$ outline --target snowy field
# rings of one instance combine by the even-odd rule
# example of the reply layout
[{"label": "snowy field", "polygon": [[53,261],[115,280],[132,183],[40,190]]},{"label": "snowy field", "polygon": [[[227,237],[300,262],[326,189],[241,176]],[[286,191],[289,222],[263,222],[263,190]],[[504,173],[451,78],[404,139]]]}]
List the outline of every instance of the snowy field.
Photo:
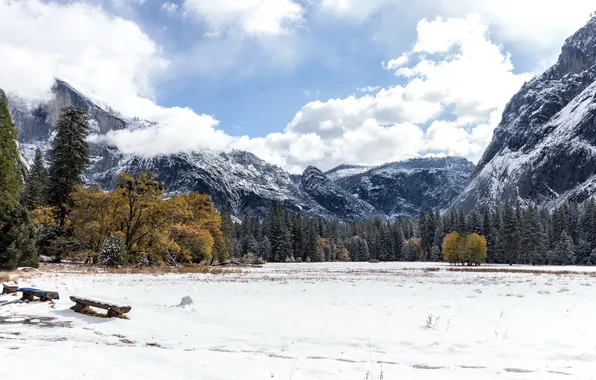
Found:
[{"label": "snowy field", "polygon": [[[277,264],[226,275],[194,274],[158,275],[84,274],[47,272],[20,282],[60,292],[61,298],[53,309],[46,303],[7,303],[16,299],[12,295],[0,296],[0,379],[125,379],[286,380],[501,379],[596,379],[596,278],[585,272],[591,268],[538,268],[542,270],[574,270],[579,273],[565,274],[451,272],[443,265],[393,263],[389,264]],[[74,313],[69,295],[88,296],[131,305],[130,320],[95,318]],[[184,296],[192,297],[195,306],[176,307]]]}]

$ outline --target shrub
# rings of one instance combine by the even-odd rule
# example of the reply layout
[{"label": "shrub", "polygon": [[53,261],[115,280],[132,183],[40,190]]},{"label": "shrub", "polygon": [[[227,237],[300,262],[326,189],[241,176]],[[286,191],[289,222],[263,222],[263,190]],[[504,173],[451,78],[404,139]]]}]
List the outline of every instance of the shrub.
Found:
[{"label": "shrub", "polygon": [[101,247],[99,254],[99,259],[101,264],[107,266],[113,267],[125,264],[125,249],[123,240],[120,235],[116,234],[110,234],[104,241]]},{"label": "shrub", "polygon": [[260,257],[251,252],[249,252],[240,259],[241,264],[252,265],[261,265],[266,263],[267,262]]}]

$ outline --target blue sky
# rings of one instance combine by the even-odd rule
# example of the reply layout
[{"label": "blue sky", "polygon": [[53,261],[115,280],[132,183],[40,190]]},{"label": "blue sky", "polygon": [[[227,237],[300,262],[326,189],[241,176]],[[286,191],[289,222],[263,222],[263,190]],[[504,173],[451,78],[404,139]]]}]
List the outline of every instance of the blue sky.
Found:
[{"label": "blue sky", "polygon": [[[393,74],[383,69],[380,62],[390,60],[411,46],[415,37],[416,18],[403,18],[393,30],[394,36],[389,41],[383,37],[375,41],[376,30],[374,26],[376,17],[360,25],[349,25],[337,20],[328,25],[305,22],[297,32],[302,35],[303,44],[313,43],[312,38],[322,39],[312,49],[325,51],[320,53],[309,52],[300,63],[261,70],[257,67],[248,74],[233,70],[195,75],[190,82],[188,77],[168,76],[161,82],[156,94],[158,102],[165,106],[187,106],[199,111],[217,116],[221,123],[220,127],[230,134],[247,134],[251,136],[262,136],[282,130],[293,117],[297,110],[309,101],[344,97],[358,93],[357,89],[369,86],[385,86],[401,82]],[[169,2],[179,7],[175,13],[164,12],[163,3],[147,1],[133,8],[115,6],[111,3],[101,4],[113,13],[131,17],[156,41],[165,49],[166,55],[184,54],[209,30],[182,13],[183,2]],[[262,104],[267,104],[268,111],[263,113]]]},{"label": "blue sky", "polygon": [[423,0],[413,3],[403,0],[178,0],[174,1],[138,0],[79,1],[0,0],[0,52],[16,57],[12,62],[0,62],[0,88],[34,102],[46,98],[54,76],[64,78],[116,107],[126,116],[138,116],[160,123],[146,130],[117,132],[95,138],[116,146],[126,153],[148,155],[199,149],[246,149],[295,173],[312,164],[325,170],[342,163],[371,165],[430,154],[464,156],[475,162],[489,142],[505,103],[523,83],[553,63],[565,38],[584,24],[595,6],[584,0],[570,0],[564,5],[533,0],[486,0],[480,3],[463,0]]}]

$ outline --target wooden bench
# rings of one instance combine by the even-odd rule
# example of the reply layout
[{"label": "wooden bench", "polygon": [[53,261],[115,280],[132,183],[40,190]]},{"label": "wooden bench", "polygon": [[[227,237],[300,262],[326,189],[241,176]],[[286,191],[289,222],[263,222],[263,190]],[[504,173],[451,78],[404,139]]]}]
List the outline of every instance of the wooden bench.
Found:
[{"label": "wooden bench", "polygon": [[16,293],[18,288],[18,284],[10,282],[6,282],[4,283],[3,284],[3,289],[2,294],[11,294]]},{"label": "wooden bench", "polygon": [[38,297],[42,302],[51,301],[55,299],[59,299],[59,292],[47,291],[34,288],[20,288],[16,290],[23,293],[22,294],[21,300],[26,301],[34,301],[35,297]]},{"label": "wooden bench", "polygon": [[131,310],[131,306],[115,304],[103,301],[81,297],[74,296],[70,296],[70,298],[75,304],[71,309],[75,311],[80,313],[85,311],[90,307],[94,307],[103,309],[107,310],[107,315],[109,318],[114,317],[122,318],[123,316]]}]

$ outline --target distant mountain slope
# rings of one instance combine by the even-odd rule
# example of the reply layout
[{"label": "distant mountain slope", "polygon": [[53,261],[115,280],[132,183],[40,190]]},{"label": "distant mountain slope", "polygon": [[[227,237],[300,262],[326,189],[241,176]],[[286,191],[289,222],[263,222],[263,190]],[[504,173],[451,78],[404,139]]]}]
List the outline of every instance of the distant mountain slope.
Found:
[{"label": "distant mountain slope", "polygon": [[[143,171],[153,171],[164,184],[169,194],[195,191],[210,194],[218,207],[229,209],[236,217],[264,216],[273,200],[280,201],[287,209],[313,216],[328,218],[336,217],[346,220],[364,219],[380,215],[373,207],[347,193],[335,184],[324,179],[319,183],[312,177],[293,176],[279,167],[269,164],[250,153],[237,151],[222,153],[204,151],[146,158],[124,155],[115,148],[91,144],[91,164],[85,180],[89,183],[97,183],[107,190],[113,186],[115,175],[121,171],[136,173]],[[9,97],[9,103],[19,134],[20,147],[26,158],[31,160],[38,146],[47,155],[52,137],[53,127],[62,108],[70,105],[82,108],[89,113],[91,128],[94,133],[104,134],[112,130],[128,128],[144,128],[153,122],[123,116],[115,108],[91,93],[62,80],[57,80],[53,88],[54,99],[31,109],[19,98]]]},{"label": "distant mountain slope", "polygon": [[447,207],[460,193],[468,182],[470,176],[474,169],[474,165],[464,158],[456,157],[447,157],[445,158],[422,158],[386,164],[357,174],[344,176],[336,179],[336,183],[349,192],[357,196],[362,200],[367,202],[387,216],[397,216],[401,215],[416,216],[423,209],[442,209]]},{"label": "distant mountain slope", "polygon": [[509,199],[520,199],[540,204],[545,203],[555,204],[565,200],[582,201],[596,192],[596,18],[592,18],[587,24],[566,41],[556,64],[544,73],[525,84],[506,106],[501,122],[495,131],[494,136],[478,165],[470,183],[452,205],[466,210],[488,206],[496,206]]},{"label": "distant mountain slope", "polygon": [[[326,173],[309,166],[302,175],[293,175],[247,152],[235,151],[224,153],[205,151],[156,156],[148,158],[125,155],[113,147],[91,144],[91,164],[86,177],[87,184],[96,183],[107,189],[113,187],[116,174],[122,170],[133,174],[150,170],[164,183],[169,194],[197,191],[211,195],[217,207],[227,209],[237,217],[264,216],[273,200],[280,201],[284,208],[307,215],[346,220],[357,220],[398,215],[416,215],[421,207],[443,207],[451,201],[463,186],[472,165],[464,159],[422,159],[384,165],[377,168],[343,165]],[[32,109],[18,98],[9,97],[9,103],[19,134],[20,148],[27,159],[32,160],[36,146],[46,154],[49,150],[53,128],[62,108],[70,105],[82,108],[89,113],[92,132],[101,135],[113,130],[144,128],[155,123],[124,116],[108,103],[100,99],[94,94],[66,81],[57,80],[53,88],[54,98]]]}]

